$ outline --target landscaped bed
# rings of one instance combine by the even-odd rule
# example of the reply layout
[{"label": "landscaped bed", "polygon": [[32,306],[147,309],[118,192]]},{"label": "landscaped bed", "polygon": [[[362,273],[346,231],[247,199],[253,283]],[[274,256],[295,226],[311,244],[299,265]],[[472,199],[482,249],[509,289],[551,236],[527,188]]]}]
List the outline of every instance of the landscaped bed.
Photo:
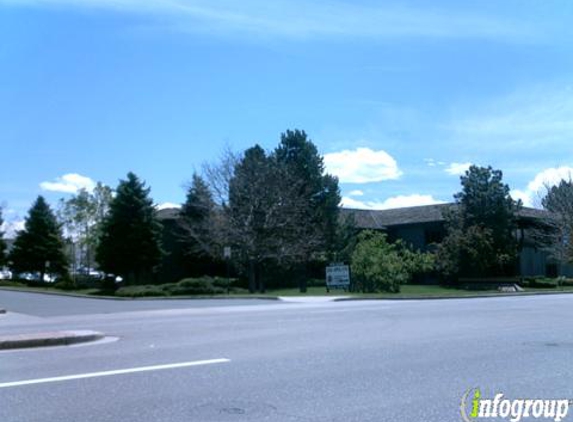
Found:
[{"label": "landscaped bed", "polygon": [[[40,287],[31,287],[21,282],[0,280],[0,288],[37,292],[55,293],[68,295],[94,297],[139,298],[153,298],[186,297],[193,298],[216,297],[220,298],[231,297],[267,297],[290,296],[348,296],[356,298],[396,299],[404,299],[435,298],[442,297],[446,298],[465,297],[500,296],[507,295],[494,289],[476,291],[437,285],[402,285],[400,293],[371,293],[349,292],[342,290],[332,290],[328,293],[325,287],[309,287],[306,293],[301,293],[297,288],[270,290],[264,293],[249,294],[247,290],[227,284],[227,280],[222,278],[183,279],[178,283],[151,285],[128,286],[119,288],[114,294],[106,293],[94,288],[74,290],[62,290],[48,284]],[[512,294],[552,293],[568,293],[573,292],[573,283],[567,281],[560,285],[556,279],[538,279],[528,283],[523,283],[524,292]]]}]

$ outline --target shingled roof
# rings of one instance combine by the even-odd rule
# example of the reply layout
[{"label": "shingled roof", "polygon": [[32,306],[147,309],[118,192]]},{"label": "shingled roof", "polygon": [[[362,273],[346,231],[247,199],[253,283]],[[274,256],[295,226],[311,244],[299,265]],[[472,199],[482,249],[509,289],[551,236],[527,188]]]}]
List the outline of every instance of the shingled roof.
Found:
[{"label": "shingled roof", "polygon": [[[382,210],[371,210],[342,208],[341,211],[342,216],[349,215],[353,216],[357,227],[363,229],[371,229],[382,230],[392,226],[426,223],[445,221],[443,215],[446,209],[456,207],[455,203],[441,204],[419,206]],[[538,220],[544,217],[545,211],[532,208],[523,207],[519,214],[520,219],[527,220]],[[158,211],[157,215],[160,220],[177,219],[179,216],[180,209],[176,208],[167,208]]]},{"label": "shingled roof", "polygon": [[[391,226],[438,222],[444,221],[444,211],[452,208],[457,205],[450,203],[448,204],[442,204],[408,207],[383,210],[370,210],[343,208],[341,210],[342,216],[347,215],[353,215],[357,228],[383,230]],[[520,219],[534,220],[543,218],[545,211],[537,209],[523,207],[519,214]]]},{"label": "shingled roof", "polygon": [[156,215],[159,220],[162,220],[175,219],[179,218],[180,213],[180,209],[178,208],[164,208],[162,209],[157,211]]}]

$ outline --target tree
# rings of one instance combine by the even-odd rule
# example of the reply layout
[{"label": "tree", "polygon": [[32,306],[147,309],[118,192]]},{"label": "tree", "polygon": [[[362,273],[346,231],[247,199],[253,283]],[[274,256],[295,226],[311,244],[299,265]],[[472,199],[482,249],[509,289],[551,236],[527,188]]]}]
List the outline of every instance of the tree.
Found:
[{"label": "tree", "polygon": [[280,227],[284,229],[288,228],[287,220],[288,216],[283,212],[287,205],[283,199],[289,197],[281,191],[284,181],[281,177],[279,168],[275,167],[272,160],[259,145],[255,146],[246,150],[243,157],[236,165],[233,176],[229,184],[229,203],[225,209],[226,221],[225,227],[226,237],[246,269],[249,280],[249,289],[252,293],[258,288],[264,292],[264,286],[261,282],[260,267],[263,262],[269,259],[280,260],[281,244],[287,234],[286,232],[279,233]]},{"label": "tree", "polygon": [[111,188],[98,182],[93,191],[89,192],[85,189],[81,189],[77,194],[72,195],[68,200],[60,199],[59,219],[63,222],[68,241],[72,243],[72,259],[75,268],[77,263],[87,271],[94,265],[94,259],[93,252],[96,248],[99,240],[102,222],[108,210],[112,195]]},{"label": "tree", "polygon": [[447,236],[438,248],[437,255],[438,267],[447,278],[508,275],[515,272],[518,244],[516,239],[517,221],[516,217],[521,205],[520,201],[516,202],[511,197],[509,187],[502,182],[502,172],[488,167],[471,166],[461,178],[462,191],[455,195],[456,205],[445,213]]},{"label": "tree", "polygon": [[7,247],[6,243],[4,239],[4,232],[1,230],[4,223],[4,221],[2,215],[2,210],[0,207],[0,268],[2,268],[6,263],[6,255]]},{"label": "tree", "polygon": [[285,165],[287,176],[291,182],[299,187],[297,194],[302,198],[306,206],[306,219],[299,223],[307,225],[307,231],[314,231],[321,243],[322,250],[329,253],[329,258],[332,258],[335,242],[339,219],[339,206],[341,199],[338,179],[334,176],[325,173],[323,159],[318,152],[317,148],[304,131],[298,130],[287,130],[281,137],[280,143],[274,153],[277,163]]},{"label": "tree", "polygon": [[274,153],[277,164],[284,166],[286,175],[289,185],[298,187],[294,193],[302,207],[297,225],[304,231],[304,235],[293,239],[294,244],[299,243],[296,247],[301,253],[298,259],[301,269],[299,276],[300,281],[299,285],[301,292],[306,292],[306,284],[305,265],[310,257],[318,257],[322,255],[324,259],[332,260],[335,255],[339,230],[339,206],[341,199],[337,178],[325,173],[323,160],[315,146],[304,131],[296,130],[287,130],[281,137],[280,143]]},{"label": "tree", "polygon": [[573,262],[573,185],[573,181],[571,180],[561,180],[559,184],[555,186],[546,186],[546,193],[541,202],[543,207],[547,212],[546,217],[543,223],[543,227],[538,228],[535,232],[536,237],[553,258],[557,260],[560,264],[564,264]]},{"label": "tree", "polygon": [[61,276],[66,275],[68,263],[64,251],[64,245],[62,239],[61,227],[51,209],[42,196],[38,196],[30,210],[25,222],[25,229],[18,232],[11,252],[9,256],[10,266],[14,273],[30,272],[38,274],[43,282],[45,274],[57,274]]},{"label": "tree", "polygon": [[181,245],[185,262],[192,273],[203,272],[196,275],[205,275],[214,262],[221,259],[221,246],[222,242],[220,229],[221,223],[221,208],[215,203],[210,188],[202,177],[195,173],[187,192],[186,199],[180,210],[180,216],[176,230],[176,237]]},{"label": "tree", "polygon": [[156,212],[152,201],[149,196],[150,190],[136,175],[130,172],[125,180],[121,180],[116,191],[116,195],[111,201],[108,215],[104,219],[102,226],[100,242],[96,250],[96,259],[103,271],[121,276],[129,284],[139,284],[150,280],[152,274],[159,263],[163,252],[161,248],[161,225],[156,217]]},{"label": "tree", "polygon": [[248,274],[251,292],[256,289],[265,290],[261,270],[268,267],[291,269],[302,267],[311,259],[326,259],[334,255],[335,251],[341,249],[337,243],[341,231],[338,222],[338,208],[340,197],[337,179],[325,173],[323,161],[315,146],[308,138],[305,132],[296,130],[284,133],[277,148],[269,153],[257,145],[245,151],[242,156],[226,151],[218,165],[204,165],[203,172],[206,182],[215,198],[215,217],[210,226],[216,228],[216,232],[209,236],[218,243],[219,253],[222,246],[232,246],[234,261]]},{"label": "tree", "polygon": [[395,293],[400,292],[400,286],[410,281],[413,275],[431,270],[434,264],[434,256],[429,253],[421,253],[410,249],[400,240],[393,243],[389,243],[385,234],[367,230],[358,235],[358,242],[352,255],[351,268],[355,287],[366,292],[385,291]]}]

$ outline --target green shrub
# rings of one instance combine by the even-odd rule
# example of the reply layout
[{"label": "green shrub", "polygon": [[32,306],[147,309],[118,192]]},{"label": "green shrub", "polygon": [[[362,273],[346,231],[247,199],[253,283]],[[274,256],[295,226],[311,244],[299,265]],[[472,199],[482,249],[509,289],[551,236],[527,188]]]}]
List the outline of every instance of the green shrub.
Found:
[{"label": "green shrub", "polygon": [[63,276],[62,276],[56,280],[55,284],[54,282],[54,287],[58,289],[65,290],[74,290],[78,287],[77,286],[73,279],[67,274]]},{"label": "green shrub", "polygon": [[247,290],[231,286],[237,279],[231,279],[228,281],[224,278],[205,277],[196,278],[187,278],[175,283],[171,283],[160,285],[150,285],[128,286],[119,288],[115,294],[124,297],[140,297],[163,296],[183,296],[204,295],[208,296],[222,294],[226,294],[229,287],[231,292],[236,293],[247,293]]},{"label": "green shrub", "polygon": [[19,281],[16,279],[9,279],[11,280],[2,279],[4,280],[0,280],[0,286],[13,287],[25,287],[26,285],[25,281]]},{"label": "green shrub", "polygon": [[202,277],[198,278],[189,278],[181,280],[176,284],[178,285],[176,289],[174,289],[172,294],[181,295],[207,295],[222,294],[227,292],[226,288],[215,286],[214,280],[210,277]]},{"label": "green shrub", "polygon": [[144,297],[163,296],[167,296],[170,294],[168,292],[163,290],[161,286],[151,285],[142,285],[138,286],[130,286],[122,287],[116,290],[115,295],[122,297]]},{"label": "green shrub", "polygon": [[535,276],[533,277],[525,277],[521,283],[523,287],[534,288],[556,288],[558,285],[558,279],[552,279],[542,276]]},{"label": "green shrub", "polygon": [[351,266],[355,288],[367,292],[383,291],[398,293],[401,285],[411,280],[413,274],[429,271],[434,267],[434,259],[432,254],[413,251],[400,241],[389,243],[385,234],[369,231],[364,231],[358,237],[358,242],[353,252]]}]

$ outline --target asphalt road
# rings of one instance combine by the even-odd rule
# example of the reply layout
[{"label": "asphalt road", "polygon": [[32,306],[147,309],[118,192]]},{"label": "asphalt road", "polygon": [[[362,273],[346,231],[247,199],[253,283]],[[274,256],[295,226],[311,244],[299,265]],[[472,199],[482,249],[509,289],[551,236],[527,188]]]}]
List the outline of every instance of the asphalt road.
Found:
[{"label": "asphalt road", "polygon": [[[480,387],[484,397],[500,392],[511,398],[573,398],[573,295],[424,301],[365,301],[303,304],[281,303],[235,306],[221,306],[181,309],[168,309],[181,303],[162,301],[163,309],[94,314],[82,313],[45,317],[16,314],[0,315],[0,332],[29,332],[50,329],[93,329],[120,338],[116,341],[81,346],[0,352],[0,421],[28,422],[131,421],[135,422],[244,421],[418,421],[429,422],[460,421],[460,400],[467,388]],[[61,378],[49,383],[46,378],[78,375],[80,379]],[[107,372],[154,366],[147,371]],[[6,384],[34,379],[37,384]],[[5,292],[0,292],[0,303],[6,300]]]}]

